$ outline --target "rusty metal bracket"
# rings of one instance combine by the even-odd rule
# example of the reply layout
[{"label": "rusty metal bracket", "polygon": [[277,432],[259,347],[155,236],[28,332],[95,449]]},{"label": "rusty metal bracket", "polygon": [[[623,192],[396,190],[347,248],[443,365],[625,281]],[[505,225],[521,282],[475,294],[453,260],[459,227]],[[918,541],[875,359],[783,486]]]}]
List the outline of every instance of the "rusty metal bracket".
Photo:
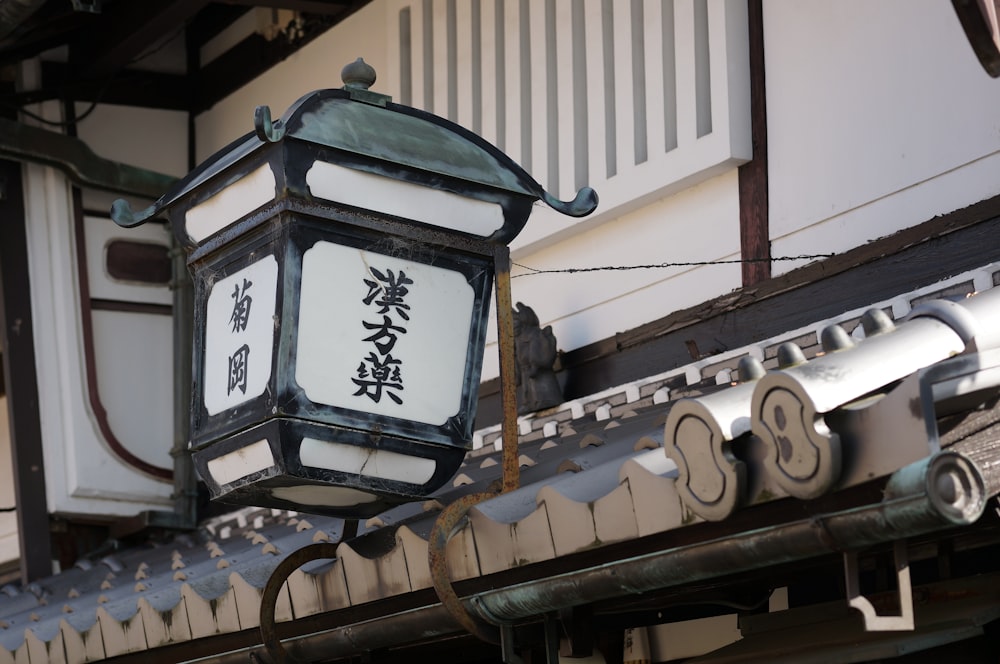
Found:
[{"label": "rusty metal bracket", "polygon": [[[496,276],[498,338],[503,416],[501,427],[503,446],[503,467],[502,492],[511,491],[519,487],[518,442],[513,320],[510,286],[510,264],[509,249],[504,245],[496,245],[493,253]],[[428,562],[434,589],[443,606],[459,625],[481,640],[495,644],[506,644],[505,653],[512,643],[513,633],[509,625],[498,628],[470,614],[455,591],[449,573],[446,554],[447,544],[459,523],[473,506],[496,495],[491,493],[478,493],[465,496],[447,506],[438,516],[428,538]],[[304,547],[292,553],[275,568],[264,589],[260,612],[260,630],[263,643],[274,664],[297,664],[297,660],[286,651],[278,637],[274,618],[277,599],[282,586],[294,570],[313,560],[336,557],[336,544],[321,543]],[[504,659],[510,664],[519,664],[520,658],[513,654],[514,659]],[[251,653],[251,659],[259,658],[258,653]]]},{"label": "rusty metal bracket", "polygon": [[559,623],[555,613],[550,612],[545,615],[544,622],[544,632],[546,659],[547,664],[558,664],[560,660],[559,656],[560,644],[560,638]]},{"label": "rusty metal bracket", "polygon": [[[555,614],[550,612],[544,615],[544,631],[545,659],[546,664],[560,664],[560,639],[559,622]],[[517,652],[514,631],[514,625],[510,623],[504,623],[500,625],[501,648],[501,658],[504,664],[526,664],[525,659]]]},{"label": "rusty metal bracket", "polygon": [[512,624],[505,624],[500,627],[501,645],[501,658],[504,664],[526,664],[525,661],[516,651],[515,638]]},{"label": "rusty metal bracket", "polygon": [[[510,279],[510,261],[509,248],[505,245],[496,245],[493,250],[496,296],[497,322],[502,408],[501,434],[502,440],[502,493],[518,489],[519,483],[517,410],[514,347],[513,314]],[[469,613],[455,591],[449,575],[446,552],[447,544],[458,524],[476,504],[495,496],[491,493],[478,493],[465,496],[447,506],[438,516],[428,539],[428,560],[433,586],[442,604],[459,625],[481,640],[495,644],[504,642],[503,631]],[[514,660],[504,660],[516,664]]]},{"label": "rusty metal bracket", "polygon": [[[267,581],[261,599],[260,614],[260,631],[263,644],[274,664],[300,664],[301,660],[296,659],[285,650],[277,634],[275,618],[276,604],[280,590],[291,573],[303,565],[314,560],[331,559],[336,557],[337,544],[324,542],[308,545],[295,551],[278,564]],[[251,653],[251,661],[260,660],[259,654]]]},{"label": "rusty metal bracket", "polygon": [[503,493],[519,488],[518,440],[515,349],[510,271],[511,267],[509,248],[505,245],[496,245],[494,249],[494,265],[496,274],[497,312],[497,320],[502,416],[501,428],[503,464]]},{"label": "rusty metal bracket", "polygon": [[501,640],[496,628],[470,614],[455,591],[449,573],[446,552],[447,543],[458,524],[473,506],[495,495],[487,493],[478,493],[464,496],[447,506],[438,516],[428,538],[428,561],[433,587],[442,604],[448,612],[464,629],[485,642],[498,644]]},{"label": "rusty metal bracket", "polygon": [[907,548],[905,540],[896,540],[894,544],[894,564],[897,580],[897,589],[899,600],[900,614],[890,616],[878,615],[872,603],[859,592],[857,551],[844,552],[845,576],[848,605],[862,613],[866,631],[912,631],[914,627],[913,600]]}]

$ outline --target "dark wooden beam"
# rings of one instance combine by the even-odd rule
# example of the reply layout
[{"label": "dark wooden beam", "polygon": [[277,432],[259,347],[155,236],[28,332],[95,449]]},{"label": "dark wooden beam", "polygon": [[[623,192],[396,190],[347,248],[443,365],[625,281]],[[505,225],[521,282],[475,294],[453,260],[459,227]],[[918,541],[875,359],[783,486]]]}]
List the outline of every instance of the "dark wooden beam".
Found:
[{"label": "dark wooden beam", "polygon": [[209,0],[144,0],[140,2],[120,2],[106,6],[107,20],[102,30],[88,33],[71,46],[71,58],[78,68],[78,75],[93,79],[106,79],[125,68],[145,51],[162,39],[168,37],[180,29],[208,4]]},{"label": "dark wooden beam", "polygon": [[25,212],[22,190],[21,164],[0,159],[0,345],[9,416],[16,502],[21,574],[23,584],[52,575],[52,550],[46,495],[38,387],[33,336],[33,321],[30,298]]},{"label": "dark wooden beam", "polygon": [[[370,2],[370,0],[349,0],[338,14],[316,15],[307,16],[302,29],[302,35],[294,41],[276,39],[269,41],[259,34],[251,35],[200,69],[195,76],[196,100],[192,107],[193,114],[204,111],[240,87],[248,83],[268,69],[285,59]],[[337,73],[344,63],[337,63],[330,81],[330,87],[338,87],[340,83]]]},{"label": "dark wooden beam", "polygon": [[748,6],[752,160],[738,169],[740,212],[741,258],[751,260],[742,264],[742,286],[751,286],[771,277],[769,225],[767,125],[766,108],[762,0],[748,0]]},{"label": "dark wooden beam", "polygon": [[352,0],[220,0],[226,4],[251,7],[261,7],[290,10],[319,15],[340,15],[352,4]]},{"label": "dark wooden beam", "polygon": [[195,99],[191,109],[193,114],[197,114],[212,107],[216,103],[254,79],[271,66],[281,61],[285,56],[280,53],[283,45],[270,42],[260,34],[253,33],[200,69],[195,76]]},{"label": "dark wooden beam", "polygon": [[[188,25],[186,31],[186,44],[188,48],[199,49],[209,41],[251,9],[251,7],[212,3],[203,9]],[[196,69],[188,69],[193,72]]]},{"label": "dark wooden beam", "polygon": [[42,84],[39,89],[15,94],[10,101],[17,106],[55,99],[70,99],[81,102],[96,102],[141,107],[185,111],[189,108],[191,92],[187,77],[182,75],[130,69],[123,70],[108,80],[82,79],[76,76],[70,66],[64,63],[47,61],[42,63]]},{"label": "dark wooden beam", "polygon": [[65,44],[74,35],[87,30],[93,30],[100,22],[100,16],[92,13],[74,11],[69,2],[44,2],[38,10],[20,22],[11,33],[0,40],[0,63],[13,64],[35,56],[42,52]]}]

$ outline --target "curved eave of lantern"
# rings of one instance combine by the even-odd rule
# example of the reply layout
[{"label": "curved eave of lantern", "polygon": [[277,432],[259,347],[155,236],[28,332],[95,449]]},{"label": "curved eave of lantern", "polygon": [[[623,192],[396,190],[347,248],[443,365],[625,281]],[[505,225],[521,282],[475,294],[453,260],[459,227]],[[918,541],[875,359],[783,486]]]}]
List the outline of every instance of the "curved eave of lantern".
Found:
[{"label": "curved eave of lantern", "polygon": [[[541,200],[557,211],[575,217],[587,215],[597,207],[597,194],[590,188],[582,188],[571,201],[561,201],[550,194],[522,168],[493,145],[459,125],[429,113],[389,101],[387,97],[366,90],[348,89],[317,90],[298,99],[279,120],[272,122],[267,106],[258,107],[254,117],[255,129],[214,154],[147,209],[134,213],[125,201],[115,201],[111,216],[121,227],[133,227],[162,214],[184,201],[188,208],[246,176],[251,170],[246,166],[266,159],[257,153],[272,146],[281,148],[282,169],[290,169],[290,155],[304,147],[319,161],[499,205],[503,210],[503,225],[480,239],[492,243],[508,243],[523,229],[534,201]],[[275,199],[283,198],[303,184],[294,175],[282,173],[283,184],[276,187]],[[312,168],[312,158],[295,164],[296,168]],[[304,185],[298,196],[309,197],[313,194]],[[208,238],[193,241],[195,247]],[[190,196],[199,190],[198,201]]]}]

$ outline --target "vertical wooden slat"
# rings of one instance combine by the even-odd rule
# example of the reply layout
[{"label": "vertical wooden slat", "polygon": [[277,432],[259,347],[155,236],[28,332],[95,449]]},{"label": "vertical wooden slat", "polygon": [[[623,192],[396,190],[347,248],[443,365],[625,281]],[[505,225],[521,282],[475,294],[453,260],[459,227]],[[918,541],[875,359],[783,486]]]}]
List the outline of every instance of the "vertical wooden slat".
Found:
[{"label": "vertical wooden slat", "polygon": [[558,162],[558,182],[549,183],[561,198],[571,198],[575,187],[575,131],[576,115],[581,109],[577,106],[574,91],[573,16],[572,0],[555,0],[554,24],[556,39],[556,68],[557,73],[556,88],[556,109],[549,109],[550,117],[556,118],[555,131],[557,140],[556,151]]},{"label": "vertical wooden slat", "polygon": [[498,67],[504,54],[498,51],[503,48],[501,27],[497,21],[497,8],[498,2],[502,7],[502,0],[480,0],[480,21],[479,30],[481,49],[481,69],[479,73],[482,82],[481,89],[481,135],[487,140],[505,150],[501,144],[499,127],[501,114],[499,108],[501,101],[500,91],[505,89],[505,82],[503,78],[503,69]]},{"label": "vertical wooden slat", "polygon": [[316,614],[323,610],[320,597],[319,580],[316,575],[297,569],[290,574],[287,583],[293,616],[297,619]]},{"label": "vertical wooden slat", "polygon": [[[413,13],[409,4],[397,0],[390,5],[388,27],[388,62],[397,67],[396,88],[388,91],[394,99],[403,104],[412,105],[413,93],[412,85],[413,49]],[[379,78],[384,80],[384,75]]]},{"label": "vertical wooden slat", "polygon": [[709,109],[711,114],[710,126],[723,126],[729,112],[727,103],[715,103],[719,101],[725,102],[728,97],[727,91],[729,86],[727,49],[719,48],[710,48],[713,39],[725,39],[728,31],[734,28],[727,24],[729,13],[725,2],[719,2],[715,0],[707,0],[706,4],[707,14],[708,46],[704,48],[709,60],[709,91],[707,96],[710,101]]},{"label": "vertical wooden slat", "polygon": [[614,53],[616,126],[616,158],[619,174],[630,171],[635,164],[634,132],[633,121],[632,46],[631,0],[614,2]]},{"label": "vertical wooden slat", "polygon": [[548,181],[549,167],[549,141],[557,138],[549,135],[548,128],[549,101],[548,97],[549,85],[547,67],[546,0],[536,0],[529,3],[529,34],[531,54],[530,84],[531,94],[531,173],[544,187],[551,190],[557,187],[558,183]]},{"label": "vertical wooden slat", "polygon": [[558,101],[560,79],[570,72],[560,72],[558,64],[556,35],[557,31],[556,12],[556,0],[545,0],[545,56],[546,88],[547,94],[545,120],[547,143],[547,173],[541,176],[549,185],[552,191],[558,194],[560,175],[559,143],[560,139],[559,132],[560,120],[559,113],[560,107]]},{"label": "vertical wooden slat", "polygon": [[463,0],[454,4],[455,40],[455,52],[448,54],[456,71],[456,89],[449,93],[455,97],[456,116],[452,119],[462,126],[481,135],[481,127],[475,127],[473,108],[480,102],[474,100],[477,80],[480,80],[480,72],[473,70],[474,60],[478,60],[474,53],[474,46],[478,47],[478,34],[473,39],[473,30],[478,31],[478,26],[473,24],[473,5],[477,0]]},{"label": "vertical wooden slat", "polygon": [[169,610],[161,611],[154,608],[144,596],[138,600],[138,610],[142,615],[146,642],[149,648],[153,648],[171,643],[189,641],[193,638],[185,601],[181,600]]},{"label": "vertical wooden slat", "polygon": [[573,151],[574,155],[573,176],[570,193],[574,195],[576,191],[589,184],[591,180],[589,158],[589,119],[591,99],[587,69],[586,12],[585,4],[581,1],[572,2],[572,34],[573,94],[574,123],[573,138]]},{"label": "vertical wooden slat", "polygon": [[661,24],[662,44],[660,68],[662,72],[662,98],[664,137],[663,149],[668,152],[678,147],[678,131],[677,112],[678,104],[676,74],[677,69],[675,27],[675,0],[661,0]]},{"label": "vertical wooden slat", "polygon": [[526,100],[522,94],[521,58],[526,56],[521,47],[520,14],[521,0],[496,0],[504,5],[505,98],[499,100],[505,107],[505,152],[528,170],[530,166],[526,159],[530,160],[530,154],[526,154],[522,147],[522,104],[530,102],[530,97]]},{"label": "vertical wooden slat", "polygon": [[[100,625],[96,620],[88,629],[80,629],[71,625],[65,620],[60,620],[59,626],[61,638],[66,655],[67,664],[79,664],[86,662],[102,660],[106,657]],[[4,664],[1,648],[0,650],[0,664]]]},{"label": "vertical wooden slat", "polygon": [[411,40],[411,75],[412,79],[411,83],[412,97],[409,104],[417,108],[427,110],[427,106],[425,94],[425,53],[426,49],[424,24],[427,19],[424,12],[424,6],[430,0],[417,0],[407,3],[410,12]]},{"label": "vertical wooden slat", "polygon": [[644,21],[645,21],[644,0],[631,0],[631,12],[632,74],[633,92],[632,96],[633,108],[634,163],[640,164],[648,161],[646,83],[646,51]]},{"label": "vertical wooden slat", "polygon": [[[10,161],[0,161],[0,186],[3,190],[0,200],[0,351],[0,367],[7,394],[12,459],[17,510],[21,580],[24,585],[52,574],[52,552],[47,503],[39,403],[38,377],[36,368],[33,317],[29,287],[28,247],[21,164]],[[32,167],[36,176],[40,175],[40,167]]]},{"label": "vertical wooden slat", "polygon": [[436,63],[434,43],[436,30],[434,0],[423,0],[421,5],[422,13],[421,29],[422,35],[421,63],[422,71],[422,108],[430,112],[435,112]]},{"label": "vertical wooden slat", "polygon": [[34,664],[50,664],[55,658],[50,656],[49,648],[54,645],[50,642],[46,642],[39,638],[35,632],[30,628],[24,630],[25,642],[28,652],[28,659]]},{"label": "vertical wooden slat", "polygon": [[674,35],[676,70],[677,128],[677,141],[678,149],[682,149],[694,142],[697,138],[695,55],[694,24],[694,0],[674,0]]},{"label": "vertical wooden slat", "polygon": [[583,0],[586,52],[586,66],[589,102],[588,113],[588,184],[600,182],[608,177],[607,143],[606,139],[605,86],[605,61],[603,48],[605,24],[605,19],[602,7],[602,0]]},{"label": "vertical wooden slat", "polygon": [[105,651],[108,657],[113,657],[133,652],[148,650],[148,645],[146,641],[142,614],[137,611],[134,615],[124,621],[120,621],[114,617],[103,607],[98,607],[97,612],[97,619],[100,625]]},{"label": "vertical wooden slat", "polygon": [[664,95],[664,59],[663,55],[664,49],[672,49],[672,41],[667,41],[668,37],[672,40],[672,35],[662,35],[663,20],[662,16],[663,4],[662,0],[644,0],[644,38],[646,58],[645,70],[646,106],[646,133],[649,158],[654,160],[660,157],[665,150]]},{"label": "vertical wooden slat", "polygon": [[[742,48],[730,34],[734,0],[390,0],[399,46],[391,54],[402,67],[406,21],[400,21],[398,9],[409,7],[412,103],[454,120],[498,146],[554,194],[566,200],[585,184],[610,193],[604,203],[614,205],[663,189],[664,196],[673,182],[693,176],[724,159],[745,155],[747,149],[724,145],[733,116],[742,109],[729,88],[740,85]],[[741,23],[744,9],[740,3],[735,23]],[[711,133],[710,141],[698,140]]]},{"label": "vertical wooden slat", "polygon": [[231,588],[221,595],[208,600],[187,583],[181,586],[181,593],[189,619],[193,639],[203,638],[218,633],[236,632],[241,629],[234,591]]},{"label": "vertical wooden slat", "polygon": [[[458,9],[456,0],[447,0],[445,7],[445,76],[447,92],[447,103],[445,117],[454,122],[458,122],[458,78],[459,60],[457,56],[458,48],[458,36],[457,15]],[[467,3],[461,3],[467,7]],[[435,45],[440,43],[436,40]]]},{"label": "vertical wooden slat", "polygon": [[[748,17],[751,111],[751,129],[753,152],[752,160],[739,168],[740,231],[741,235],[741,256],[745,258],[757,258],[770,257],[769,222],[767,127],[762,6],[762,0],[748,0]],[[771,277],[771,262],[750,262],[742,264],[742,278],[744,286],[750,286]]]},{"label": "vertical wooden slat", "polygon": [[433,9],[432,14],[433,35],[432,39],[433,63],[433,88],[431,92],[433,101],[433,113],[443,117],[448,117],[449,109],[449,61],[452,56],[448,51],[448,7],[451,0],[432,0]]},{"label": "vertical wooden slat", "polygon": [[717,16],[722,13],[723,19],[720,25],[724,25],[724,16],[725,8],[721,2],[713,2],[710,10],[708,0],[694,0],[695,71],[696,81],[697,136],[702,137],[712,132],[713,122],[712,84],[713,72],[712,51],[719,53],[721,49],[711,49],[709,29],[710,23],[710,12]]},{"label": "vertical wooden slat", "polygon": [[479,135],[483,135],[483,89],[484,83],[482,57],[482,41],[481,26],[483,21],[481,0],[472,0],[471,27],[469,31],[472,39],[472,56],[471,61],[472,83],[471,87],[472,105],[472,128]]}]

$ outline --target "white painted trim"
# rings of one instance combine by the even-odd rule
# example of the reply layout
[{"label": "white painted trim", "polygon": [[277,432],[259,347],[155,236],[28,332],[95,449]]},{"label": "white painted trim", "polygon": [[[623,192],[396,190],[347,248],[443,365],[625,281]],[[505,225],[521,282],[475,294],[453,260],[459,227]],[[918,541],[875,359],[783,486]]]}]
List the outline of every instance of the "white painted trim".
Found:
[{"label": "white painted trim", "polygon": [[82,326],[75,246],[73,238],[70,190],[66,177],[52,168],[36,165],[24,165],[25,208],[36,367],[38,379],[43,451],[46,474],[46,499],[49,512],[125,516],[148,510],[160,510],[170,506],[171,483],[151,478],[136,471],[117,458],[101,435],[88,401],[82,340]]}]

